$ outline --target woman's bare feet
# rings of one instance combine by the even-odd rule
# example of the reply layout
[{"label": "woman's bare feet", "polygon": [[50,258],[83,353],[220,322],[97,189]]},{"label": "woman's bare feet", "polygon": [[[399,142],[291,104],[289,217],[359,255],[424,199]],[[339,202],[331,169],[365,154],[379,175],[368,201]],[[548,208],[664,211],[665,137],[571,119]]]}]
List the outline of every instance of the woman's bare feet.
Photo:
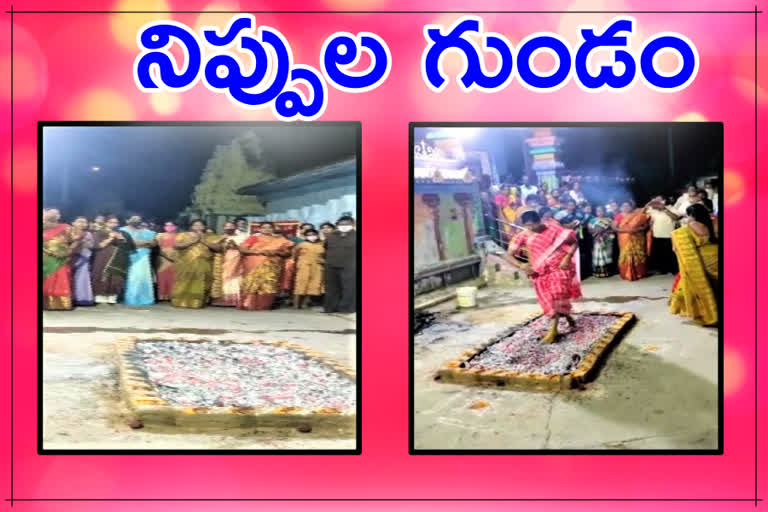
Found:
[{"label": "woman's bare feet", "polygon": [[541,343],[544,344],[549,344],[554,342],[558,334],[557,325],[558,324],[554,323],[547,334],[541,339]]}]

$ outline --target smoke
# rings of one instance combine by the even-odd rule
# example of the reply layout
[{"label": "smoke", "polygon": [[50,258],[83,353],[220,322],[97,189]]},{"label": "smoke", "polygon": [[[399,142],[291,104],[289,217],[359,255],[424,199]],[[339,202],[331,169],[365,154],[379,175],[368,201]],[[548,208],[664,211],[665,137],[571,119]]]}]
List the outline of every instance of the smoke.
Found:
[{"label": "smoke", "polygon": [[635,199],[628,174],[626,162],[623,158],[613,158],[605,160],[601,165],[585,165],[573,170],[575,174],[581,175],[580,183],[582,191],[588,202],[594,205],[605,205],[612,201],[621,202],[628,199]]}]

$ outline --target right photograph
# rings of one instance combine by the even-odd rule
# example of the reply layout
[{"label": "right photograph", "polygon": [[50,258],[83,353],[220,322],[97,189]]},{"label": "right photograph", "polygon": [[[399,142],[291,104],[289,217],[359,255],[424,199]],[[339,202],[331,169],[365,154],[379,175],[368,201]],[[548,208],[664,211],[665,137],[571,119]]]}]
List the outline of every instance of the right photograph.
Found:
[{"label": "right photograph", "polygon": [[503,453],[648,453],[723,454],[722,238],[723,123],[708,122],[669,123],[410,123],[410,265],[411,281],[410,454]]}]

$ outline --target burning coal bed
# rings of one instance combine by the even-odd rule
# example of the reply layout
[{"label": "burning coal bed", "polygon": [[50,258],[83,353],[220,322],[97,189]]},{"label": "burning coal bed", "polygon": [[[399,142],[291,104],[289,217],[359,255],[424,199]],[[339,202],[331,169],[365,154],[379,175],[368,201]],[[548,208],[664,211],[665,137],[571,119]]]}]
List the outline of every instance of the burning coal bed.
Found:
[{"label": "burning coal bed", "polygon": [[561,336],[556,343],[543,344],[539,341],[548,331],[550,323],[549,319],[543,316],[519,328],[510,335],[491,345],[464,364],[466,367],[487,370],[501,369],[529,373],[536,372],[547,375],[557,375],[569,372],[587,355],[597,341],[609,331],[616,321],[616,315],[583,315],[575,314],[577,325],[571,329],[563,319],[560,324]]},{"label": "burning coal bed", "polygon": [[559,327],[560,335],[553,343],[542,344],[541,339],[549,331],[550,319],[540,315],[491,339],[489,343],[466,351],[458,359],[445,363],[435,376],[435,380],[472,385],[489,385],[532,388],[538,390],[554,390],[578,388],[597,375],[600,364],[608,353],[608,349],[630,328],[635,319],[633,313],[582,313],[573,315],[576,325],[570,326],[562,318]]},{"label": "burning coal bed", "polygon": [[172,407],[215,408],[247,408],[269,410],[284,407],[310,411],[326,409],[346,411],[355,409],[356,385],[352,379],[321,361],[289,348],[263,343],[237,343],[222,341],[140,341],[128,355],[129,359],[150,384],[160,399]]}]

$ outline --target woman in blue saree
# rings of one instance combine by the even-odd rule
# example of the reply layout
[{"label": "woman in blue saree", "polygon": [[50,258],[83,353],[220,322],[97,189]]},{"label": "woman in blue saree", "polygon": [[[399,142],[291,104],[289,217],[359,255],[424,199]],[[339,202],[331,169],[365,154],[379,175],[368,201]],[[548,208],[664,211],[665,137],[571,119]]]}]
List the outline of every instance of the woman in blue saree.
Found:
[{"label": "woman in blue saree", "polygon": [[151,260],[151,254],[152,248],[155,244],[155,232],[141,227],[142,219],[138,216],[133,216],[127,221],[128,225],[120,230],[129,234],[136,246],[136,250],[130,254],[130,263],[126,279],[123,302],[127,305],[138,306],[155,304],[154,287]]}]

